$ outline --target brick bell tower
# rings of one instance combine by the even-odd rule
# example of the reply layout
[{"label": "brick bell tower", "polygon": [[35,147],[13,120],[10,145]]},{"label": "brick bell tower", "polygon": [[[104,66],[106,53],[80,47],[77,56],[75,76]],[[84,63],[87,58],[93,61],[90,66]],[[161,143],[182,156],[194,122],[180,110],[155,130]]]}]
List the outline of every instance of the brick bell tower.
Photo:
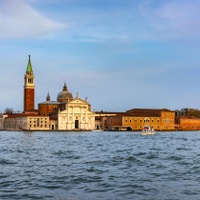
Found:
[{"label": "brick bell tower", "polygon": [[26,72],[24,78],[24,112],[30,111],[34,111],[35,94],[35,87],[34,80],[34,76],[31,63],[30,56],[29,54],[28,64],[27,65]]}]

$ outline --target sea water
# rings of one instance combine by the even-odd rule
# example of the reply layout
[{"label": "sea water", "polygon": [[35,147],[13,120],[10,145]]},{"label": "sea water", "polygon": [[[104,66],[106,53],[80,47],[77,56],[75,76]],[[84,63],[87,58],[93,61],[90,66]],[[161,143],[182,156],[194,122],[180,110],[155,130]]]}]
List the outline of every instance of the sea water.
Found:
[{"label": "sea water", "polygon": [[109,200],[117,199],[157,200],[171,199],[192,200],[200,199],[200,132],[158,132],[154,135],[141,136],[139,132],[8,132],[0,131],[0,199],[29,199],[90,200],[101,199]]}]

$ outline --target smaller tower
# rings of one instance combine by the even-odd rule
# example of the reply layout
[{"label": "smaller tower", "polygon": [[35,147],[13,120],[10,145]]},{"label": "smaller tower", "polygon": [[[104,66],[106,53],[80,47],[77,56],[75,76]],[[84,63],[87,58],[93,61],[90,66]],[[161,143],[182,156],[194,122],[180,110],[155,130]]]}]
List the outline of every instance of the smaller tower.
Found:
[{"label": "smaller tower", "polygon": [[31,63],[30,56],[29,54],[29,57],[28,62],[24,78],[24,112],[29,111],[34,111],[35,95],[35,91],[34,76]]},{"label": "smaller tower", "polygon": [[50,101],[50,98],[49,91],[46,98],[46,101]]}]

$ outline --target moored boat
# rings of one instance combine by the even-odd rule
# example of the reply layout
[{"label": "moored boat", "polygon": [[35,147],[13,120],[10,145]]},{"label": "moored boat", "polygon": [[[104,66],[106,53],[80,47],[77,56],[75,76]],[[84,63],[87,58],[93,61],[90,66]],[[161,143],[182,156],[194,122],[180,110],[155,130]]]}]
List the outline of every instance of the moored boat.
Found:
[{"label": "moored boat", "polygon": [[155,134],[155,132],[152,126],[144,126],[144,127],[141,132],[142,135],[151,135]]}]

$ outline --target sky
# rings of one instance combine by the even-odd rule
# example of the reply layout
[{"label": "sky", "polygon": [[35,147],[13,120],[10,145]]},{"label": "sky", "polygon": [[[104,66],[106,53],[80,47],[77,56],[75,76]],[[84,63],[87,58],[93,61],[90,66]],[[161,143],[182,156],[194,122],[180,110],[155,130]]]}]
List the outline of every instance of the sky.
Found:
[{"label": "sky", "polygon": [[93,110],[114,111],[122,112],[134,108],[165,108],[173,110],[184,108],[193,108],[200,109],[200,11],[200,0],[83,0],[0,0],[0,81],[0,112],[12,107],[14,111],[23,111],[23,96],[24,76],[28,60],[28,55],[30,55],[35,78],[35,108],[37,109],[38,104],[46,100],[48,91],[52,101],[56,100],[58,94],[66,83],[69,91],[76,97],[76,92],[81,99],[87,98]]}]

